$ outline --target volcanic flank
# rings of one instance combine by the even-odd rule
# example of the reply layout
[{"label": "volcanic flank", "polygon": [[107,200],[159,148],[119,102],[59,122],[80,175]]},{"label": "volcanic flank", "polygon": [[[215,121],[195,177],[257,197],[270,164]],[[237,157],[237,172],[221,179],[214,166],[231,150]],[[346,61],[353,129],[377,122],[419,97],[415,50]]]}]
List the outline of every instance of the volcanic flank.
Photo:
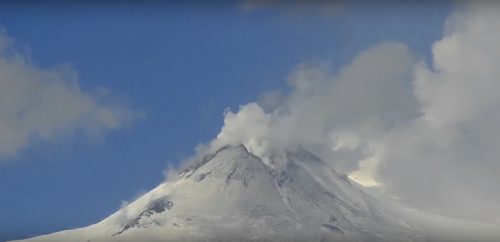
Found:
[{"label": "volcanic flank", "polygon": [[[97,224],[86,227],[33,238],[29,241],[203,241],[426,241],[425,235],[398,213],[390,209],[374,197],[364,192],[362,187],[327,167],[322,160],[305,150],[300,148],[281,152],[266,161],[252,154],[242,145],[224,147],[206,156],[193,166],[180,172],[176,180],[165,182],[127,206]],[[274,159],[281,159],[285,165],[274,167]]]}]

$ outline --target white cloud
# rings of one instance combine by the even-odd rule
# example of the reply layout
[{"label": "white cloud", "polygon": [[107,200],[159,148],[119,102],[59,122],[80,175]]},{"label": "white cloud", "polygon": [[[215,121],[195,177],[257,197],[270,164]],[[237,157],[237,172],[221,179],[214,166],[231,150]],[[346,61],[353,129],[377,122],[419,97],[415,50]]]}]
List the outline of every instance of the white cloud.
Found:
[{"label": "white cloud", "polygon": [[415,67],[414,91],[419,100],[422,116],[400,130],[394,130],[388,137],[379,176],[388,186],[391,191],[413,205],[442,212],[454,216],[492,220],[500,214],[500,190],[496,187],[500,182],[500,153],[496,147],[500,147],[500,132],[498,128],[500,121],[500,70],[497,66],[500,61],[500,33],[496,30],[500,28],[499,5],[482,3],[465,5],[448,19],[446,33],[443,38],[435,43],[432,50],[434,61],[432,69],[421,63]]},{"label": "white cloud", "polygon": [[[345,67],[336,75],[329,73],[327,64],[314,65],[302,64],[290,75],[288,81],[294,91],[288,95],[266,95],[259,104],[253,103],[241,106],[237,114],[230,111],[225,112],[224,126],[218,136],[210,145],[209,151],[225,145],[245,144],[250,151],[276,166],[283,165],[281,160],[276,158],[276,153],[288,148],[299,145],[307,147],[331,162],[335,169],[346,173],[356,170],[361,166],[365,169],[354,176],[373,185],[378,184],[374,179],[376,160],[372,156],[375,148],[380,146],[370,141],[377,140],[389,129],[417,116],[417,101],[409,87],[414,59],[405,45],[388,42],[376,46],[356,56],[351,64]],[[272,107],[270,112],[263,111]]]},{"label": "white cloud", "polygon": [[284,95],[266,95],[261,103],[245,105],[236,113],[228,112],[220,135],[212,143],[218,146],[240,142],[254,147],[257,153],[265,156],[267,152],[296,145],[303,145],[323,157],[336,169],[370,185],[379,185],[384,192],[418,208],[451,216],[491,221],[495,221],[500,213],[500,175],[500,128],[500,69],[498,65],[500,61],[500,8],[495,4],[480,3],[460,6],[447,21],[445,35],[432,47],[433,63],[418,62],[403,43],[383,43],[362,52],[338,73],[332,73],[326,64],[314,65],[300,64],[288,79],[293,91]]},{"label": "white cloud", "polygon": [[51,141],[79,130],[92,135],[100,135],[109,130],[115,129],[130,121],[136,115],[125,107],[113,103],[109,98],[108,91],[102,88],[93,93],[82,90],[78,84],[78,79],[74,70],[66,66],[50,69],[41,68],[34,64],[28,55],[21,53],[15,49],[14,41],[1,31],[0,36],[0,156],[6,156],[15,155],[34,140]]},{"label": "white cloud", "polygon": [[[351,64],[345,67],[334,78],[327,70],[326,65],[315,66],[300,64],[288,80],[294,91],[280,101],[276,101],[280,96],[271,97],[273,104],[262,103],[258,104],[254,103],[242,106],[238,113],[227,112],[221,133],[213,143],[219,148],[222,144],[244,143],[258,155],[265,156],[267,152],[279,150],[289,146],[304,145],[329,158],[334,157],[345,160],[334,163],[337,169],[347,171],[357,169],[357,165],[348,159],[354,156],[360,158],[370,153],[367,142],[360,140],[374,137],[388,128],[417,115],[416,100],[408,97],[413,95],[405,81],[409,82],[414,61],[406,46],[396,43],[383,43],[358,55]],[[276,102],[281,104],[269,113],[265,113],[261,107],[274,106]]]}]

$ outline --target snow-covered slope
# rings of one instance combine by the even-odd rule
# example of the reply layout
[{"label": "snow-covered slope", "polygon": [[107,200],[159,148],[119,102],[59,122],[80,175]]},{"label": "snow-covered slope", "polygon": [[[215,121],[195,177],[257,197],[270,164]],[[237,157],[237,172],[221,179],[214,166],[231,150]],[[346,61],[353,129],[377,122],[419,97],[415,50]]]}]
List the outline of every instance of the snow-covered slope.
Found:
[{"label": "snow-covered slope", "polygon": [[[415,215],[396,206],[391,205],[367,193],[357,184],[330,169],[319,159],[310,153],[302,149],[281,152],[272,158],[264,160],[251,154],[244,146],[222,148],[213,154],[206,156],[195,166],[181,172],[176,180],[164,183],[99,223],[86,227],[33,238],[28,241],[194,241],[428,241],[429,237],[422,231],[422,226],[408,220]],[[276,167],[272,164],[282,164]]]}]

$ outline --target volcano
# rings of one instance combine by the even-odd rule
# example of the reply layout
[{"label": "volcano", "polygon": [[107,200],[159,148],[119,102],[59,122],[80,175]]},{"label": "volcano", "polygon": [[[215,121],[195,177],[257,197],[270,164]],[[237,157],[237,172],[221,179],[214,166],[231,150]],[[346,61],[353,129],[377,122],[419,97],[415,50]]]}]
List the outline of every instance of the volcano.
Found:
[{"label": "volcano", "polygon": [[243,145],[224,147],[202,158],[194,165],[180,172],[176,178],[163,183],[102,221],[90,226],[32,238],[27,241],[76,241],[80,242],[105,241],[355,241],[429,241],[427,235],[405,215],[379,198],[365,191],[363,187],[327,166],[321,159],[304,149],[300,148],[280,152],[264,159],[253,154]]}]

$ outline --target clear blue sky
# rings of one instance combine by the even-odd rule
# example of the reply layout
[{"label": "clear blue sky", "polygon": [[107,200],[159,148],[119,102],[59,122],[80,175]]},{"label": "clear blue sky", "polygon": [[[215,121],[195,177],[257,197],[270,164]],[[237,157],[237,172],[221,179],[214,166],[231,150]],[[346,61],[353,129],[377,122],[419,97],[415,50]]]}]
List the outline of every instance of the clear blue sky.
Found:
[{"label": "clear blue sky", "polygon": [[15,41],[17,49],[29,49],[33,60],[39,66],[48,68],[65,63],[71,64],[78,72],[80,85],[86,90],[92,90],[99,86],[106,87],[131,108],[148,114],[129,126],[109,133],[98,141],[74,135],[58,142],[34,144],[26,147],[13,157],[3,157],[0,166],[0,240],[22,238],[92,224],[106,217],[119,208],[122,200],[130,200],[143,191],[149,190],[164,179],[162,172],[169,163],[174,164],[193,153],[194,147],[201,142],[207,142],[217,134],[222,124],[222,113],[227,106],[235,110],[239,105],[256,99],[258,95],[267,90],[286,88],[286,77],[297,64],[304,61],[330,61],[337,67],[348,62],[359,51],[385,40],[401,41],[408,45],[417,53],[428,59],[431,43],[441,36],[444,21],[451,9],[450,3],[444,2],[432,5],[390,5],[344,4],[333,14],[320,14],[314,11],[302,11],[298,14],[292,9],[264,8],[244,12],[239,4],[204,5],[195,3],[182,5],[154,3],[116,6],[95,3],[67,5],[57,2],[51,5],[0,5],[0,24]]}]

